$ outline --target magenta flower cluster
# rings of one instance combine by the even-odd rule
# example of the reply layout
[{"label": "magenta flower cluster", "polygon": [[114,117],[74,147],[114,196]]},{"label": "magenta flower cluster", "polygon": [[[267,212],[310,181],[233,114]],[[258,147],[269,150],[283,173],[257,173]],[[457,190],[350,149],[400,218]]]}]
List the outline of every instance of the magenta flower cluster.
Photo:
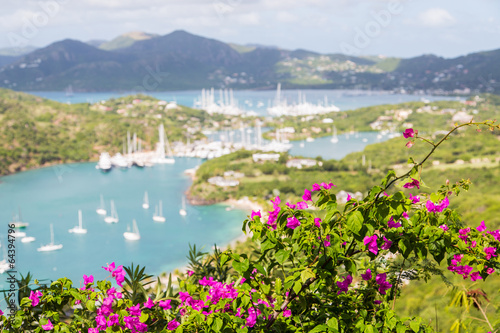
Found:
[{"label": "magenta flower cluster", "polygon": [[441,212],[449,206],[449,202],[448,197],[446,197],[439,203],[434,203],[430,200],[429,199],[426,203],[426,207],[428,211],[429,212],[438,213],[436,212]]}]

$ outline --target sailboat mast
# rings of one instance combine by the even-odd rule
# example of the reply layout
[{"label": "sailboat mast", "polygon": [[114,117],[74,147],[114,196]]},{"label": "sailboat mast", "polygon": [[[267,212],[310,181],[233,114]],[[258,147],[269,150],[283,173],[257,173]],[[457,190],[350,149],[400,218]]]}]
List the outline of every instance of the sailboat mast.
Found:
[{"label": "sailboat mast", "polygon": [[53,224],[50,224],[51,240],[51,244],[54,244],[54,237],[53,228]]}]

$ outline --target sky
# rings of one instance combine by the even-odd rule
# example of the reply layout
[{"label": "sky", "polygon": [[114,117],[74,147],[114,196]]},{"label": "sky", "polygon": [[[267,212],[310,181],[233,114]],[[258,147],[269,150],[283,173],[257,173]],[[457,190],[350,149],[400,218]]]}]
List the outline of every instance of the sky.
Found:
[{"label": "sky", "polygon": [[382,55],[408,58],[425,54],[434,54],[448,58],[455,57],[475,52],[500,48],[500,1],[494,0],[243,0],[0,0],[0,49],[30,45],[42,47],[67,38],[83,41],[96,40],[110,40],[126,32],[139,31],[164,35],[176,30],[184,30],[197,35],[232,43],[269,45],[291,50],[300,48],[323,53],[342,53],[356,55]]}]

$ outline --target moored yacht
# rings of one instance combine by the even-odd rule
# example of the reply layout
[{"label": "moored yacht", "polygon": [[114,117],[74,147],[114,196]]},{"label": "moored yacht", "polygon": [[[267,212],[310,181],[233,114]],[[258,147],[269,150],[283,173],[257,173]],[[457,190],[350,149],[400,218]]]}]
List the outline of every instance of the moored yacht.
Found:
[{"label": "moored yacht", "polygon": [[36,250],[39,252],[48,252],[58,250],[62,248],[64,246],[61,244],[54,244],[54,238],[53,225],[51,224],[50,223],[51,241],[49,244],[45,245],[43,245]]},{"label": "moored yacht", "polygon": [[100,155],[98,164],[96,165],[96,169],[100,169],[101,171],[106,172],[110,171],[112,167],[112,164],[111,159],[109,153],[105,152],[102,152]]}]

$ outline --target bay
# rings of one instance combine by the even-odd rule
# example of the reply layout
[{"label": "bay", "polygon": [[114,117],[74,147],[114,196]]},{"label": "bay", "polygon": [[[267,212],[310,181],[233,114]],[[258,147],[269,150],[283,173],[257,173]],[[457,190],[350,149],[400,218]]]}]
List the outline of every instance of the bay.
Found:
[{"label": "bay", "polygon": [[[120,265],[139,264],[146,267],[146,273],[157,274],[185,265],[189,242],[210,251],[214,243],[221,247],[242,235],[241,226],[248,213],[237,209],[226,211],[224,205],[200,206],[187,206],[187,217],[180,216],[181,198],[192,180],[183,174],[183,170],[197,166],[202,161],[192,158],[177,158],[174,165],[158,165],[143,169],[133,168],[125,170],[114,169],[108,173],[103,173],[95,169],[95,163],[84,163],[61,165],[23,172],[0,178],[0,211],[2,250],[6,248],[7,225],[20,206],[23,220],[30,225],[24,230],[28,236],[36,236],[36,242],[22,243],[18,238],[15,242],[17,277],[30,271],[38,280],[53,279],[66,276],[78,285],[84,275],[92,274],[99,279],[104,279],[109,274],[100,267],[112,262]],[[109,212],[111,198],[115,201],[119,219],[118,224],[108,224],[95,212],[100,203],[99,197],[102,192]],[[62,249],[54,252],[38,252],[37,248],[50,242],[50,223],[54,228],[55,243],[64,245]],[[138,241],[124,240],[123,234],[132,223],[135,218],[142,238]],[[83,213],[83,226],[89,233],[81,235],[69,233],[68,229],[78,225],[78,209]],[[163,200],[163,211],[166,223],[153,222],[152,215],[159,200]],[[145,190],[149,193],[150,209],[146,210],[141,207]],[[0,276],[0,288],[6,288],[7,273]]]},{"label": "bay", "polygon": [[[394,104],[412,101],[416,101],[427,100],[431,101],[440,100],[456,100],[458,97],[442,96],[399,94],[383,91],[338,90],[315,90],[308,89],[304,90],[282,90],[281,97],[289,103],[294,103],[298,101],[299,95],[306,96],[306,100],[311,103],[324,103],[326,97],[328,104],[333,104],[340,108],[341,111],[352,110],[357,108],[383,104]],[[65,92],[55,92],[33,91],[28,93],[63,103],[96,103],[105,100],[135,94],[135,92],[92,92],[84,93],[76,92],[69,97]],[[254,111],[260,116],[266,116],[268,106],[272,105],[276,94],[274,90],[259,91],[245,90],[235,90],[234,97],[237,102],[239,107],[247,111]],[[152,96],[161,100],[174,101],[182,105],[193,107],[195,102],[201,96],[201,91],[180,91],[158,92],[147,91],[142,93]],[[216,92],[216,101],[218,95]]]}]

